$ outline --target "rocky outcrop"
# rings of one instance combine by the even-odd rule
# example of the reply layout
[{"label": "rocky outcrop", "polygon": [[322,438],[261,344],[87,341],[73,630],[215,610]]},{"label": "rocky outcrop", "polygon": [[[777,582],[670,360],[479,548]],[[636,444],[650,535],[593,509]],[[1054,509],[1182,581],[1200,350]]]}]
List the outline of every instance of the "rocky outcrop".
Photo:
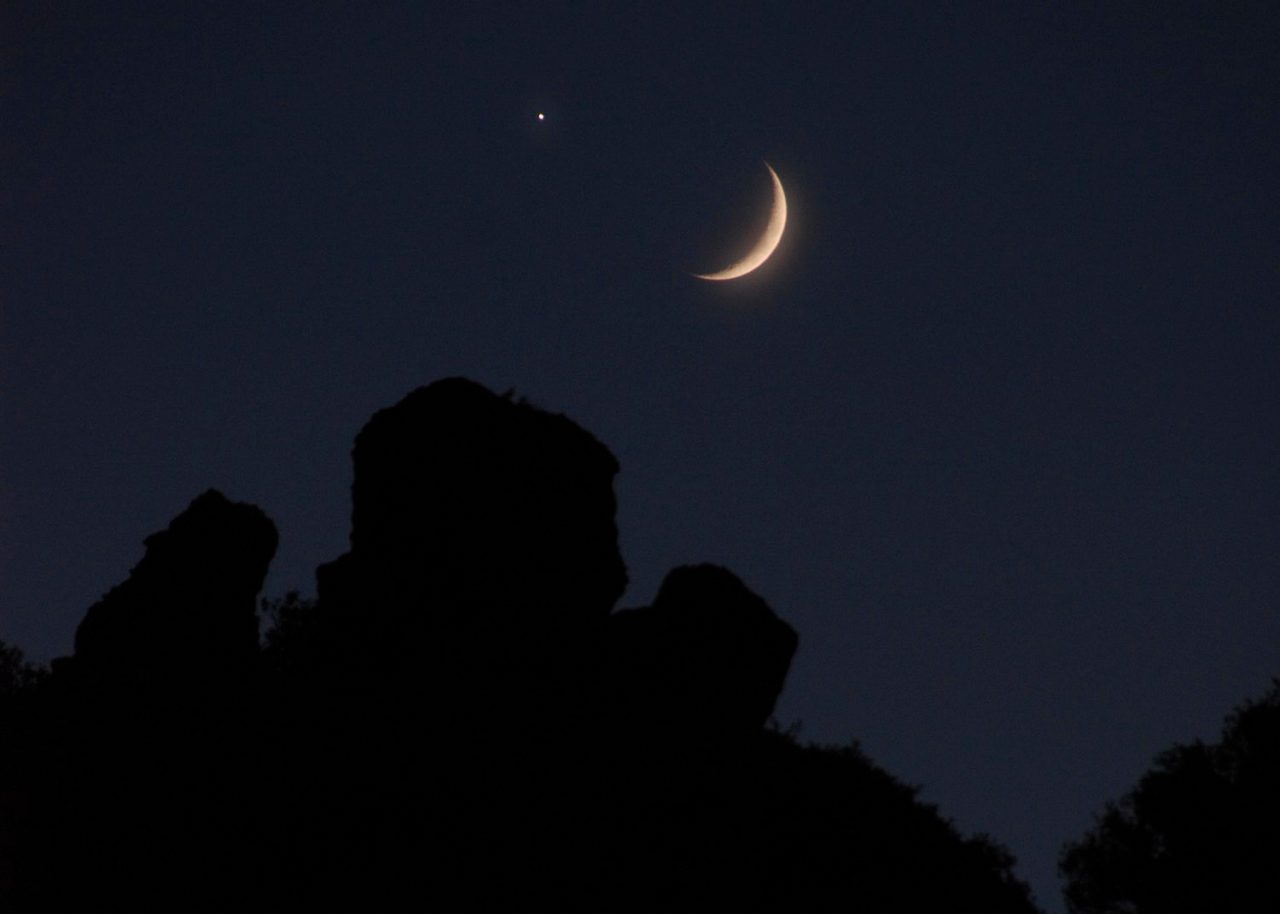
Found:
[{"label": "rocky outcrop", "polygon": [[674,568],[666,577],[651,607],[620,612],[613,616],[609,639],[610,671],[623,719],[634,719],[639,727],[709,735],[749,735],[760,730],[773,710],[798,643],[798,635],[733,573],[719,566],[706,564]]},{"label": "rocky outcrop", "polygon": [[453,377],[417,389],[395,405],[373,415],[355,441],[352,527],[349,552],[317,570],[320,611],[376,672],[401,687],[451,695],[442,705],[454,720],[499,715],[511,724],[527,711],[584,687],[577,663],[626,586],[626,572],[618,546],[612,482],[619,465],[605,446],[569,419],[493,393],[475,382]]},{"label": "rocky outcrop", "polygon": [[797,646],[797,634],[734,574],[716,565],[683,566],[669,572],[651,606],[610,614],[626,583],[614,518],[615,459],[601,443],[571,421],[456,378],[423,387],[372,418],[356,438],[351,549],[317,571],[318,601],[292,601],[260,652],[254,603],[276,545],[275,527],[259,510],[208,491],[146,544],[146,554],[127,579],[91,608],[76,634],[76,651],[30,697],[24,733],[0,760],[0,781],[21,789],[0,794],[0,909],[58,910],[126,903],[140,909],[388,908],[410,902],[433,909],[501,910],[551,905],[564,911],[825,910],[837,903],[869,910],[967,910],[1032,914],[1024,891],[990,847],[963,844],[942,818],[853,752],[805,749],[766,727]]},{"label": "rocky outcrop", "polygon": [[605,446],[571,420],[495,394],[475,382],[453,377],[416,390],[394,406],[376,413],[357,436],[354,452],[352,554],[413,595],[460,612],[550,614],[576,620],[606,615],[626,586],[626,572],[617,544],[612,481],[619,465]]},{"label": "rocky outcrop", "polygon": [[256,600],[278,542],[275,526],[258,507],[232,502],[215,490],[200,495],[165,529],[145,538],[146,553],[124,581],[91,607],[75,633],[74,665],[78,676],[100,685],[133,685],[153,691],[191,686],[206,689],[225,683],[226,678],[252,666],[258,651]]}]

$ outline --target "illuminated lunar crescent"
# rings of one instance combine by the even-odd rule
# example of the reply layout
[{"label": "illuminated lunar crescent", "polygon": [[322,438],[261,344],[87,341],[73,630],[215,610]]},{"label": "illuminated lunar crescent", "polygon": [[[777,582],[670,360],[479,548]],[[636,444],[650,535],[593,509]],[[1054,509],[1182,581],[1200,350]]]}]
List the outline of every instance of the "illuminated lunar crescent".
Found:
[{"label": "illuminated lunar crescent", "polygon": [[711,274],[692,274],[698,278],[718,281],[735,279],[753,271],[762,265],[772,254],[781,240],[785,227],[787,215],[786,199],[781,182],[776,173],[766,161],[765,166],[769,170],[773,184],[773,202],[769,221],[762,236],[746,256],[722,270]]}]

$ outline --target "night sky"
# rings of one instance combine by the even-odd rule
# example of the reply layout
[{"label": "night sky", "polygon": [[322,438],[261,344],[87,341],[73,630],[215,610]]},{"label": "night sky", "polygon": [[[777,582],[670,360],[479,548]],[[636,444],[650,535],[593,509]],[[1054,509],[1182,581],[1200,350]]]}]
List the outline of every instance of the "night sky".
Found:
[{"label": "night sky", "polygon": [[[632,582],[622,605],[647,604],[669,567],[705,559],[731,567],[802,635],[778,717],[806,738],[861,746],[967,832],[987,832],[1010,847],[1044,907],[1060,910],[1055,857],[1170,744],[1215,736],[1226,712],[1280,675],[1280,481],[1276,468],[1280,337],[1280,10],[1274,3],[916,4],[458,4],[6,3],[0,15],[0,636],[40,660],[66,653],[82,613],[142,556],[142,542],[209,486],[262,506],[282,532],[266,594],[313,590],[313,568],[346,550],[352,438],[369,416],[421,384],[459,373],[572,417],[618,455],[619,532]],[[787,189],[791,216],[779,251],[759,272],[727,284],[697,280],[744,254],[768,217],[769,162]]]}]

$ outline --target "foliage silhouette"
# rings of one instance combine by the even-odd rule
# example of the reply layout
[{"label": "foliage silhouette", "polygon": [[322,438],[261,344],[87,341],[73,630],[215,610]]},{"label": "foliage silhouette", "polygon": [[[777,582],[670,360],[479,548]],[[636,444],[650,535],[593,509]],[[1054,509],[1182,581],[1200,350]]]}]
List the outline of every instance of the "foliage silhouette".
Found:
[{"label": "foliage silhouette", "polygon": [[1240,706],[1227,718],[1219,743],[1178,745],[1160,754],[1136,787],[1118,802],[1109,803],[1089,833],[1065,848],[1060,863],[1069,910],[1083,914],[1169,914],[1176,912],[1272,912],[1280,910],[1280,885],[1274,870],[1280,858],[1280,679],[1263,696]]},{"label": "foliage silhouette", "polygon": [[932,808],[854,749],[808,747],[766,726],[796,648],[797,634],[735,575],[712,564],[673,569],[651,606],[613,611],[627,580],[614,521],[616,460],[604,445],[569,420],[461,379],[448,379],[418,390],[373,417],[355,440],[351,549],[318,569],[315,600],[294,594],[261,605],[269,624],[259,641],[254,604],[275,545],[275,529],[259,510],[208,491],[157,535],[128,579],[89,610],[70,656],[42,682],[14,674],[34,711],[10,717],[18,750],[1,761],[0,898],[7,910],[36,911],[128,901],[133,908],[353,907],[372,909],[409,900],[447,910],[503,910],[550,904],[563,911],[741,910],[777,912],[843,906],[904,913],[942,908],[1016,914],[1035,910],[1005,851],[987,839],[964,839]]},{"label": "foliage silhouette", "polygon": [[0,702],[12,700],[31,693],[48,673],[44,668],[27,662],[23,653],[19,648],[0,640]]}]

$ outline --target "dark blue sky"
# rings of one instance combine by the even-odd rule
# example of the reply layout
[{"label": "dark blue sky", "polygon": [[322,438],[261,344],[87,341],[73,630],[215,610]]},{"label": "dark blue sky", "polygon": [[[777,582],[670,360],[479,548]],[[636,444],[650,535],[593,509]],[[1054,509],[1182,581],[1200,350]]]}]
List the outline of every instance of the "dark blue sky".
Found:
[{"label": "dark blue sky", "polygon": [[[1280,480],[1276,472],[1280,259],[1280,11],[1271,3],[999,4],[493,4],[216,4],[5,4],[0,25],[0,636],[41,659],[65,652],[82,612],[141,557],[141,542],[210,485],[265,508],[283,535],[268,592],[312,588],[312,569],[346,548],[352,437],[372,412],[437,377],[460,373],[572,416],[618,454],[619,532],[633,582],[624,603],[647,603],[669,566],[702,559],[729,565],[800,631],[802,642],[778,716],[821,741],[860,740],[868,753],[970,831],[987,831],[1011,847],[1043,905],[1059,909],[1054,857],[1171,742],[1214,736],[1225,712],[1280,674]],[[786,237],[770,264],[736,284],[691,279],[737,258],[763,221],[770,191],[762,158],[779,171],[792,207]]]}]

